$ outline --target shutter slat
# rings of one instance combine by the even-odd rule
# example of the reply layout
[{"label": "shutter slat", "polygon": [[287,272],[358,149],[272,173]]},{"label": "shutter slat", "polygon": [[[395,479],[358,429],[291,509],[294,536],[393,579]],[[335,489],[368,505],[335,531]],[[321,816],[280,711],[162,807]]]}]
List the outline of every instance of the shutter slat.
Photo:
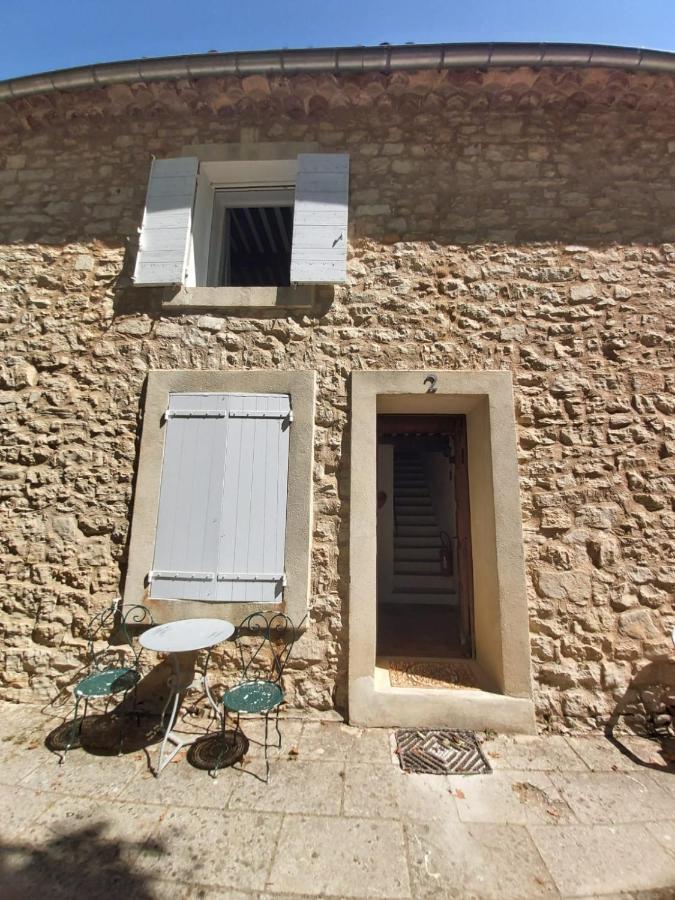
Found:
[{"label": "shutter slat", "polygon": [[191,227],[192,210],[196,186],[198,160],[194,157],[154,160],[151,168],[134,275],[134,282],[139,285],[181,284],[184,280]]},{"label": "shutter slat", "polygon": [[[347,250],[349,158],[347,154],[299,154],[298,159],[298,170],[296,183],[290,279],[292,283],[340,283],[346,281],[346,264]],[[308,249],[312,255],[306,256]]]}]

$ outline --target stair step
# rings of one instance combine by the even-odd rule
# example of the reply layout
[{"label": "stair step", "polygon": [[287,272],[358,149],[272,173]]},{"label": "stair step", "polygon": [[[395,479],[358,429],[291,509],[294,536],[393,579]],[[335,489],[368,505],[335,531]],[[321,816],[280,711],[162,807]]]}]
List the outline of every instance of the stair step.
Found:
[{"label": "stair step", "polygon": [[437,554],[440,546],[437,531],[430,535],[424,534],[419,534],[413,529],[412,533],[403,535],[397,534],[394,541],[394,553],[396,554],[400,548],[419,548],[427,551],[433,549]]},{"label": "stair step", "polygon": [[417,513],[407,515],[397,514],[396,519],[396,531],[398,532],[400,528],[408,526],[423,527],[433,527],[438,531],[437,523],[434,516],[422,513]]},{"label": "stair step", "polygon": [[407,524],[405,525],[400,525],[396,530],[396,534],[395,538],[402,537],[416,537],[420,538],[424,537],[428,538],[433,537],[438,541],[438,529],[437,525],[415,525]]},{"label": "stair step", "polygon": [[395,574],[393,581],[393,589],[396,591],[421,591],[425,593],[432,593],[436,591],[447,592],[450,588],[452,580],[449,577],[438,574],[432,575]]},{"label": "stair step", "polygon": [[422,604],[437,605],[458,606],[458,598],[456,592],[441,592],[433,593],[415,592],[411,593],[395,591],[386,598],[385,602],[397,604]]},{"label": "stair step", "polygon": [[431,498],[430,494],[422,495],[416,492],[404,493],[397,492],[395,495],[395,500],[397,504],[415,506],[427,506],[431,505]]},{"label": "stair step", "polygon": [[433,576],[441,576],[440,561],[437,555],[437,559],[427,560],[402,560],[394,559],[394,575]]},{"label": "stair step", "polygon": [[439,562],[439,546],[409,546],[396,544],[394,550],[394,559],[395,565],[405,562],[421,562],[430,561]]}]

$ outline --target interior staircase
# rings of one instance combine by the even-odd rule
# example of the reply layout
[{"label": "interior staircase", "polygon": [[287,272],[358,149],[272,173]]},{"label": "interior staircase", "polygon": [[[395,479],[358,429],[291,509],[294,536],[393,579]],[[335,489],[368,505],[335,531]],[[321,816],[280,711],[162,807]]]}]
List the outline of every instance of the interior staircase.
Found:
[{"label": "interior staircase", "polygon": [[430,490],[420,453],[401,451],[394,452],[394,575],[391,602],[402,603],[453,605],[458,602],[453,577],[442,574],[440,558],[440,534],[442,529],[434,511]]}]

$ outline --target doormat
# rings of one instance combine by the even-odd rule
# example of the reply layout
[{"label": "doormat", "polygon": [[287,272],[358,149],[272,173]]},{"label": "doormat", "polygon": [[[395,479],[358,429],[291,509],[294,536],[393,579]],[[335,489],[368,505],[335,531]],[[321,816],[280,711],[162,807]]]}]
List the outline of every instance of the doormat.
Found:
[{"label": "doormat", "polygon": [[395,732],[396,750],[403,772],[446,775],[451,774],[488,774],[492,770],[474,734],[468,731],[441,730],[399,729]]},{"label": "doormat", "polygon": [[462,663],[430,660],[390,659],[387,663],[391,687],[413,688],[458,689],[462,688],[475,690],[479,689],[474,672],[470,666]]}]

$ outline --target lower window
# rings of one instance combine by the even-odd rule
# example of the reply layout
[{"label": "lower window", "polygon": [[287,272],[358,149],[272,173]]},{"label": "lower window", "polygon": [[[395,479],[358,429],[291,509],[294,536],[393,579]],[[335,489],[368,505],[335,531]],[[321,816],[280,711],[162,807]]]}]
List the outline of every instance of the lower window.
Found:
[{"label": "lower window", "polygon": [[307,612],[312,524],[312,467],[315,373],[268,371],[154,371],[148,375],[124,596],[125,607],[141,602],[149,607],[157,623],[196,616],[219,617],[238,623],[249,613],[269,604],[280,606],[295,621],[301,621]]}]

